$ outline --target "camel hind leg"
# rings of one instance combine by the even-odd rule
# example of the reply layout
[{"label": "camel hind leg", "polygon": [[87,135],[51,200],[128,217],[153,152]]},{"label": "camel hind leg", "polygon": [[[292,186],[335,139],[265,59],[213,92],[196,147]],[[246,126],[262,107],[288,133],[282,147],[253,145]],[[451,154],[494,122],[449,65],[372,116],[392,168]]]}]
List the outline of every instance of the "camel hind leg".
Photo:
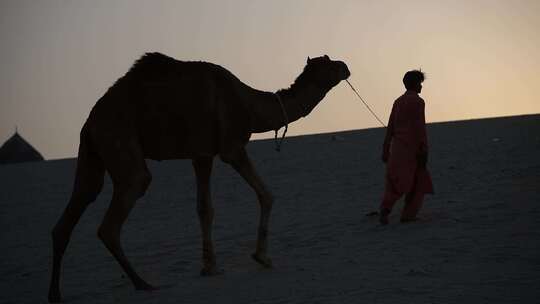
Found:
[{"label": "camel hind leg", "polygon": [[48,297],[49,302],[57,302],[61,301],[60,284],[60,278],[62,259],[70,239],[73,230],[76,225],[89,204],[95,200],[101,191],[103,184],[105,170],[103,162],[93,150],[90,142],[90,138],[84,126],[80,138],[80,142],[75,180],[72,194],[68,204],[60,218],[54,227],[52,232],[53,246],[53,266]]},{"label": "camel hind leg", "polygon": [[143,196],[151,181],[151,176],[144,159],[143,153],[136,140],[127,140],[116,142],[114,150],[110,150],[108,155],[105,158],[106,167],[113,181],[113,197],[102,223],[98,230],[98,236],[117,261],[128,276],[137,290],[151,290],[155,289],[138,275],[128,260],[121,245],[120,236],[122,227],[137,199]]},{"label": "camel hind leg", "polygon": [[214,210],[211,201],[210,180],[213,162],[213,158],[209,157],[201,157],[192,160],[197,182],[197,212],[199,217],[202,235],[203,261],[203,267],[200,274],[204,276],[216,275],[221,273],[216,266],[216,260],[212,237],[212,224],[214,217]]},{"label": "camel hind leg", "polygon": [[268,228],[271,211],[273,203],[273,198],[271,194],[267,189],[262,180],[257,173],[244,148],[234,155],[223,160],[233,165],[232,166],[245,180],[253,189],[256,193],[258,197],[260,208],[260,213],[256,251],[252,254],[252,258],[266,268],[272,268],[272,260],[267,256],[268,246]]}]

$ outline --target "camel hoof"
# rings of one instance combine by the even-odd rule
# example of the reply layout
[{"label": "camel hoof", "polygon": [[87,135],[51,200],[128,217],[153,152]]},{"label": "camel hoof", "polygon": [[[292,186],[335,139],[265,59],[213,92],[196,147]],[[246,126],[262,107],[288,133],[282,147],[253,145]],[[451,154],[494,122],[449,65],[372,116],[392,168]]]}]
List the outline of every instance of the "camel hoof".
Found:
[{"label": "camel hoof", "polygon": [[138,283],[135,287],[136,290],[145,291],[155,291],[159,289],[158,287],[155,287],[145,282]]},{"label": "camel hoof", "polygon": [[207,268],[206,267],[202,269],[200,273],[201,276],[214,276],[223,274],[224,272],[223,270],[219,270],[215,267],[211,267]]},{"label": "camel hoof", "polygon": [[62,301],[60,291],[58,290],[50,290],[48,295],[48,299],[49,303],[59,303]]},{"label": "camel hoof", "polygon": [[263,255],[255,253],[254,252],[251,256],[253,259],[264,267],[267,268],[271,268],[273,267],[271,259]]}]

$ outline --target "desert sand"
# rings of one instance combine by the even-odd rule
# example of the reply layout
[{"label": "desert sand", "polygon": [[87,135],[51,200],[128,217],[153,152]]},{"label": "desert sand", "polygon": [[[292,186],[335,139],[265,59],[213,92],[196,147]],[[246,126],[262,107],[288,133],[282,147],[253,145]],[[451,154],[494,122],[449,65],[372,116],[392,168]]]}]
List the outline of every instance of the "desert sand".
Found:
[{"label": "desert sand", "polygon": [[[258,217],[258,206],[255,194],[233,170],[219,160],[215,162],[212,191],[215,210],[214,235],[218,264],[225,274],[213,277],[200,277],[201,238],[196,210],[194,176],[190,161],[148,161],[154,179],[146,195],[138,202],[123,229],[123,246],[140,275],[161,289],[152,293],[135,291],[116,262],[95,235],[110,199],[112,188],[108,178],[102,195],[88,209],[74,232],[64,260],[62,288],[65,303],[470,303],[538,303],[540,299],[540,115],[522,116],[429,124],[430,154],[429,167],[432,173],[436,194],[427,197],[418,222],[399,224],[400,201],[392,214],[389,225],[381,226],[376,218],[365,215],[378,208],[383,189],[384,164],[379,160],[384,132],[381,128],[286,138],[281,153],[276,153],[272,140],[254,141],[247,145],[251,158],[276,198],[270,225],[270,253],[275,269],[264,269],[249,258],[255,246]],[[75,159],[60,160],[0,166],[0,214],[2,247],[0,262],[0,303],[46,303],[52,255],[50,231],[69,200],[75,167]]]}]

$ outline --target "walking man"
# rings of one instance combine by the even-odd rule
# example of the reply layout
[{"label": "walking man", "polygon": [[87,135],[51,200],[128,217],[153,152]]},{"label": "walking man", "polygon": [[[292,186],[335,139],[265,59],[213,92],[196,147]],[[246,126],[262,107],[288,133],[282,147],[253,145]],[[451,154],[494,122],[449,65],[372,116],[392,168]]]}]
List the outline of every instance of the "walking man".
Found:
[{"label": "walking man", "polygon": [[395,101],[392,109],[383,146],[382,160],[386,165],[385,190],[380,209],[380,223],[384,225],[388,224],[388,217],[395,203],[405,194],[405,203],[401,215],[401,222],[408,222],[417,220],[417,214],[422,206],[424,194],[433,194],[433,187],[430,175],[426,167],[428,158],[428,145],[425,121],[424,100],[418,95],[422,89],[422,83],[425,78],[424,73],[418,70],[409,71],[404,75],[403,82],[407,91]]}]

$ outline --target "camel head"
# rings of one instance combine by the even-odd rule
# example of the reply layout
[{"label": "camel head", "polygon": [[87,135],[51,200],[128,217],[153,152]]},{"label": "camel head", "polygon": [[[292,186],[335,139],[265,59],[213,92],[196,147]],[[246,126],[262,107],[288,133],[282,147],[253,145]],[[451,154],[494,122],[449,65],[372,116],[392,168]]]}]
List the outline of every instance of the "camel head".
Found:
[{"label": "camel head", "polygon": [[332,60],[326,55],[307,59],[307,63],[304,69],[303,75],[307,81],[314,83],[317,86],[329,90],[343,80],[346,80],[350,76],[350,72],[346,64],[341,61]]},{"label": "camel head", "polygon": [[326,55],[307,59],[307,63],[302,72],[296,79],[289,89],[277,91],[287,98],[289,97],[295,100],[294,104],[289,111],[289,115],[290,121],[294,121],[309,114],[332,88],[342,81],[347,79],[351,74],[345,62],[332,60]]}]

